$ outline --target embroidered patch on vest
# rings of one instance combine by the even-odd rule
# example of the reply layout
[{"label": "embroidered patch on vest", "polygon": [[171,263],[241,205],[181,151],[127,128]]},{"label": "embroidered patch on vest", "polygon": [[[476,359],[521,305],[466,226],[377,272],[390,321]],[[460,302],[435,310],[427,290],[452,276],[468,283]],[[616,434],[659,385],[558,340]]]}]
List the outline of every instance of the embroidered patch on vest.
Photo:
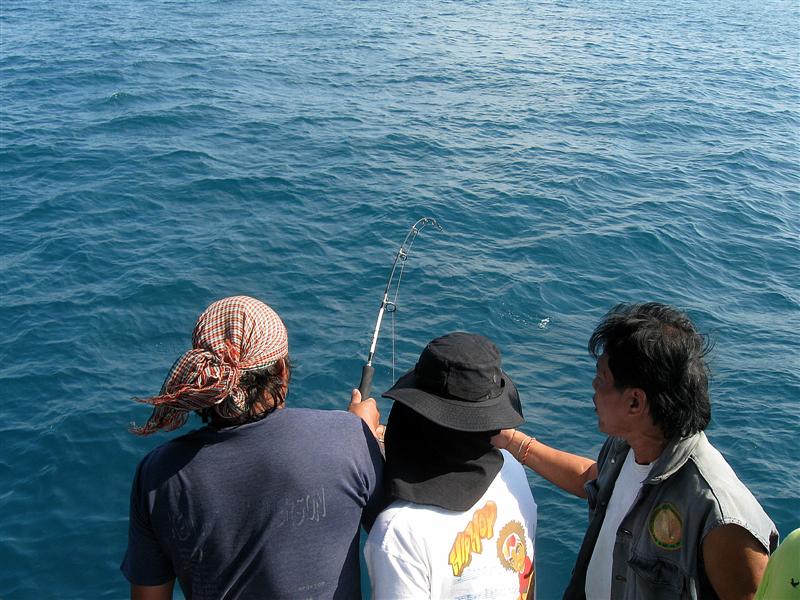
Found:
[{"label": "embroidered patch on vest", "polygon": [[667,550],[675,550],[680,548],[682,544],[682,519],[676,507],[670,503],[664,503],[659,505],[652,511],[649,521],[649,530],[651,537],[656,545]]}]

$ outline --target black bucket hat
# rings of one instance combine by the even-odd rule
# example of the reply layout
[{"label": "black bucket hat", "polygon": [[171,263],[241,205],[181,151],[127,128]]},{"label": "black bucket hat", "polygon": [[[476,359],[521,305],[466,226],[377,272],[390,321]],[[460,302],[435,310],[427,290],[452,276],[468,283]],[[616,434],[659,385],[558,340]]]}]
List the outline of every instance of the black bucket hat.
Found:
[{"label": "black bucket hat", "polygon": [[512,380],[502,371],[499,351],[491,341],[481,335],[462,332],[454,332],[435,339],[428,344],[421,354],[415,367],[401,377],[383,396],[402,403],[436,424],[455,430],[471,432],[488,431],[517,427],[524,422],[518,392]]}]

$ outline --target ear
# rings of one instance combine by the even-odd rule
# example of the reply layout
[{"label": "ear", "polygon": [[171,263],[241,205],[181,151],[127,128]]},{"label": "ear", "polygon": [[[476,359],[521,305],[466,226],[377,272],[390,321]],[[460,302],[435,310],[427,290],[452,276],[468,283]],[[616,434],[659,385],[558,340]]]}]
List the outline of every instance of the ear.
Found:
[{"label": "ear", "polygon": [[277,368],[276,374],[280,376],[281,378],[285,380],[287,376],[288,372],[287,364],[285,358],[280,358],[276,363],[276,370]]},{"label": "ear", "polygon": [[276,361],[275,365],[276,369],[276,374],[282,374],[285,372],[286,368],[286,362],[284,358],[281,358]]},{"label": "ear", "polygon": [[626,391],[626,400],[628,404],[628,413],[633,416],[643,415],[648,409],[647,397],[645,391],[640,388],[628,388]]}]

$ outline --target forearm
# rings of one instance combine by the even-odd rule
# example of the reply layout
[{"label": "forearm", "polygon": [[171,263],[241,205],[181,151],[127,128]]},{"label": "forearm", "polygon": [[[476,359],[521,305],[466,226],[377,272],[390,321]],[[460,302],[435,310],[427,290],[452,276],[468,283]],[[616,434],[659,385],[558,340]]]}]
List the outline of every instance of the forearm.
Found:
[{"label": "forearm", "polygon": [[509,442],[507,449],[526,466],[555,485],[572,494],[582,498],[586,497],[584,485],[597,476],[597,470],[596,461],[550,447],[529,436],[517,431]]},{"label": "forearm", "polygon": [[164,584],[156,586],[140,586],[132,583],[130,593],[131,600],[171,600],[173,596],[173,590],[175,581],[174,579]]}]

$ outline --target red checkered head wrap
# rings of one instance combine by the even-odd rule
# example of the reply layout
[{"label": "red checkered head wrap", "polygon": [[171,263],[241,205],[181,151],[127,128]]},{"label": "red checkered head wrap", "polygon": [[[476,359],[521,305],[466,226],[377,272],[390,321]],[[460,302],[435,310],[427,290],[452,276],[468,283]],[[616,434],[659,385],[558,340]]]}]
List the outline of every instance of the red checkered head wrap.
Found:
[{"label": "red checkered head wrap", "polygon": [[266,304],[248,296],[234,296],[214,302],[198,318],[192,337],[193,349],[183,354],[172,367],[162,387],[160,395],[141,400],[156,407],[146,424],[131,430],[144,436],[159,430],[170,431],[182,426],[188,418],[190,412],[214,406],[222,418],[234,418],[249,410],[245,391],[239,387],[241,372],[267,368],[288,355],[288,338],[286,328],[279,316]]}]

